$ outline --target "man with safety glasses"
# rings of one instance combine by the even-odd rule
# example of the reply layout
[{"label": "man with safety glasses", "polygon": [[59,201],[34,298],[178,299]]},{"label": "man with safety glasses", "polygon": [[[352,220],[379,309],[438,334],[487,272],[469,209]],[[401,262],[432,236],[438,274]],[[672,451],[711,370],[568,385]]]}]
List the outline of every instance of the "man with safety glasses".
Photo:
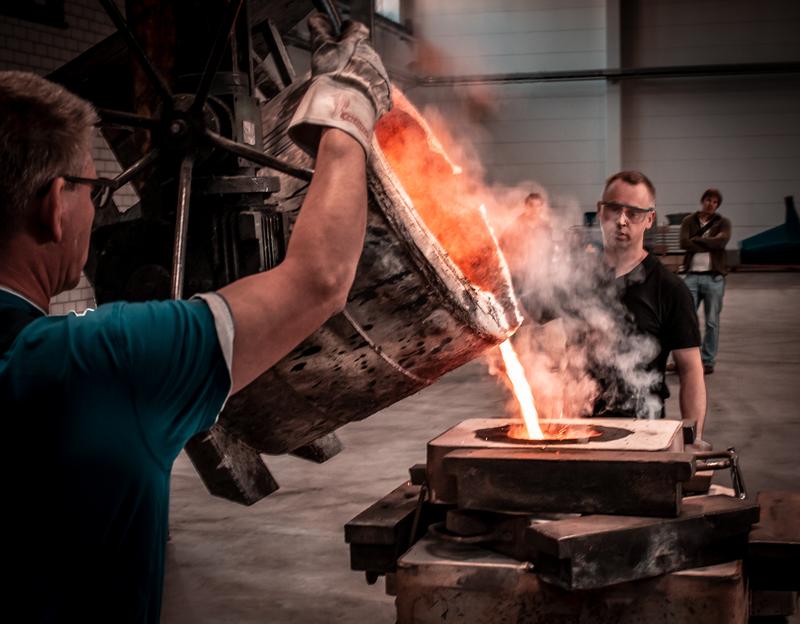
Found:
[{"label": "man with safety glasses", "polygon": [[170,472],[174,460],[188,439],[212,426],[227,397],[260,376],[345,305],[363,245],[367,203],[366,166],[375,121],[391,106],[390,84],[380,59],[368,44],[368,31],[362,24],[346,23],[339,38],[326,20],[316,13],[308,21],[312,37],[312,80],[289,125],[289,135],[316,156],[315,170],[282,263],[272,270],[252,275],[190,300],[110,303],[83,315],[47,316],[51,297],[75,286],[86,261],[94,211],[106,202],[116,183],[97,178],[91,150],[96,113],[90,104],[39,76],[21,72],[0,72],[0,412],[3,418],[5,447],[8,543],[4,560],[11,573],[6,593],[28,622],[159,622],[167,526]]},{"label": "man with safety glasses", "polygon": [[652,336],[658,341],[660,352],[647,368],[659,374],[661,380],[654,396],[662,403],[669,394],[664,378],[668,354],[672,351],[680,378],[680,408],[682,419],[696,421],[696,437],[701,441],[706,410],[706,393],[699,347],[700,338],[695,311],[691,296],[683,281],[668,270],[644,248],[644,234],[655,222],[655,189],[651,181],[639,171],[622,171],[607,179],[602,198],[597,205],[603,240],[603,257],[606,265],[612,270],[623,304],[632,317],[638,332]]}]

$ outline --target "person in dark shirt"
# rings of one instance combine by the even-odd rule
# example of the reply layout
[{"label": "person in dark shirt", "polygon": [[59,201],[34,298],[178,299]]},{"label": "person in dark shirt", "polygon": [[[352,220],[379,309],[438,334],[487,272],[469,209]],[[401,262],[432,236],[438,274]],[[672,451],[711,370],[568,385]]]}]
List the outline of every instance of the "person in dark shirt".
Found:
[{"label": "person in dark shirt", "polygon": [[[661,381],[655,392],[662,402],[668,394],[664,378],[668,354],[672,351],[680,378],[680,409],[682,419],[696,421],[696,438],[701,441],[706,411],[706,393],[699,347],[700,339],[694,307],[690,293],[681,279],[670,272],[644,249],[644,232],[653,226],[655,219],[655,187],[645,175],[636,171],[622,171],[607,179],[602,198],[597,205],[603,240],[603,261],[613,274],[619,295],[638,332],[655,337],[660,351],[648,367],[658,372]],[[594,414],[602,415],[602,406]],[[634,413],[618,415],[641,416]]]}]

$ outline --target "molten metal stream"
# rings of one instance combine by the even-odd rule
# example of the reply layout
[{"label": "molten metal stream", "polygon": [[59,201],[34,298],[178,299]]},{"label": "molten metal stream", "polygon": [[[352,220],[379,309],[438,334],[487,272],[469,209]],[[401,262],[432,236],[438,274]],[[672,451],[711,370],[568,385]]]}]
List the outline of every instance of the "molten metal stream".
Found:
[{"label": "molten metal stream", "polygon": [[[500,345],[500,351],[502,355],[507,375],[521,410],[527,431],[527,438],[539,440],[544,439],[544,434],[539,425],[537,412],[534,402],[531,388],[526,378],[524,370],[510,341],[507,340]],[[514,437],[523,437],[516,434]]]}]

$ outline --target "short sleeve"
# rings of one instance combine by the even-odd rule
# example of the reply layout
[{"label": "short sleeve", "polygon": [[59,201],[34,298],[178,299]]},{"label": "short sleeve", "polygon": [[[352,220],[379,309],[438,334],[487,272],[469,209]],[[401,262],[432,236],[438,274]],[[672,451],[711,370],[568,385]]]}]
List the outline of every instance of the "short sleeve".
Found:
[{"label": "short sleeve", "polygon": [[663,344],[664,349],[668,351],[695,347],[699,347],[701,343],[700,332],[696,313],[691,294],[686,286],[680,278],[674,277],[670,284],[670,291],[667,299],[668,303]]},{"label": "short sleeve", "polygon": [[231,378],[220,344],[213,316],[207,304],[200,300],[118,304],[118,337],[132,402],[144,437],[156,456],[172,461],[192,436],[211,427],[222,408],[231,388]]}]

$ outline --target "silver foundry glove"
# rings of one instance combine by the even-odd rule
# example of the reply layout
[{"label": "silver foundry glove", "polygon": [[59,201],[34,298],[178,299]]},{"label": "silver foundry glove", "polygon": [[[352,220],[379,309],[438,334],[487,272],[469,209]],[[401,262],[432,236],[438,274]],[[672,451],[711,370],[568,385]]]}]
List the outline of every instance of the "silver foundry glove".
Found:
[{"label": "silver foundry glove", "polygon": [[316,12],[308,20],[313,52],[311,62],[311,84],[291,119],[288,132],[290,137],[302,148],[313,155],[317,149],[323,127],[333,127],[348,133],[360,143],[368,156],[375,123],[380,116],[391,108],[391,89],[388,76],[380,58],[368,42],[368,30],[363,24],[356,22],[345,22],[341,37],[337,40],[334,35],[332,26],[325,16]]}]

